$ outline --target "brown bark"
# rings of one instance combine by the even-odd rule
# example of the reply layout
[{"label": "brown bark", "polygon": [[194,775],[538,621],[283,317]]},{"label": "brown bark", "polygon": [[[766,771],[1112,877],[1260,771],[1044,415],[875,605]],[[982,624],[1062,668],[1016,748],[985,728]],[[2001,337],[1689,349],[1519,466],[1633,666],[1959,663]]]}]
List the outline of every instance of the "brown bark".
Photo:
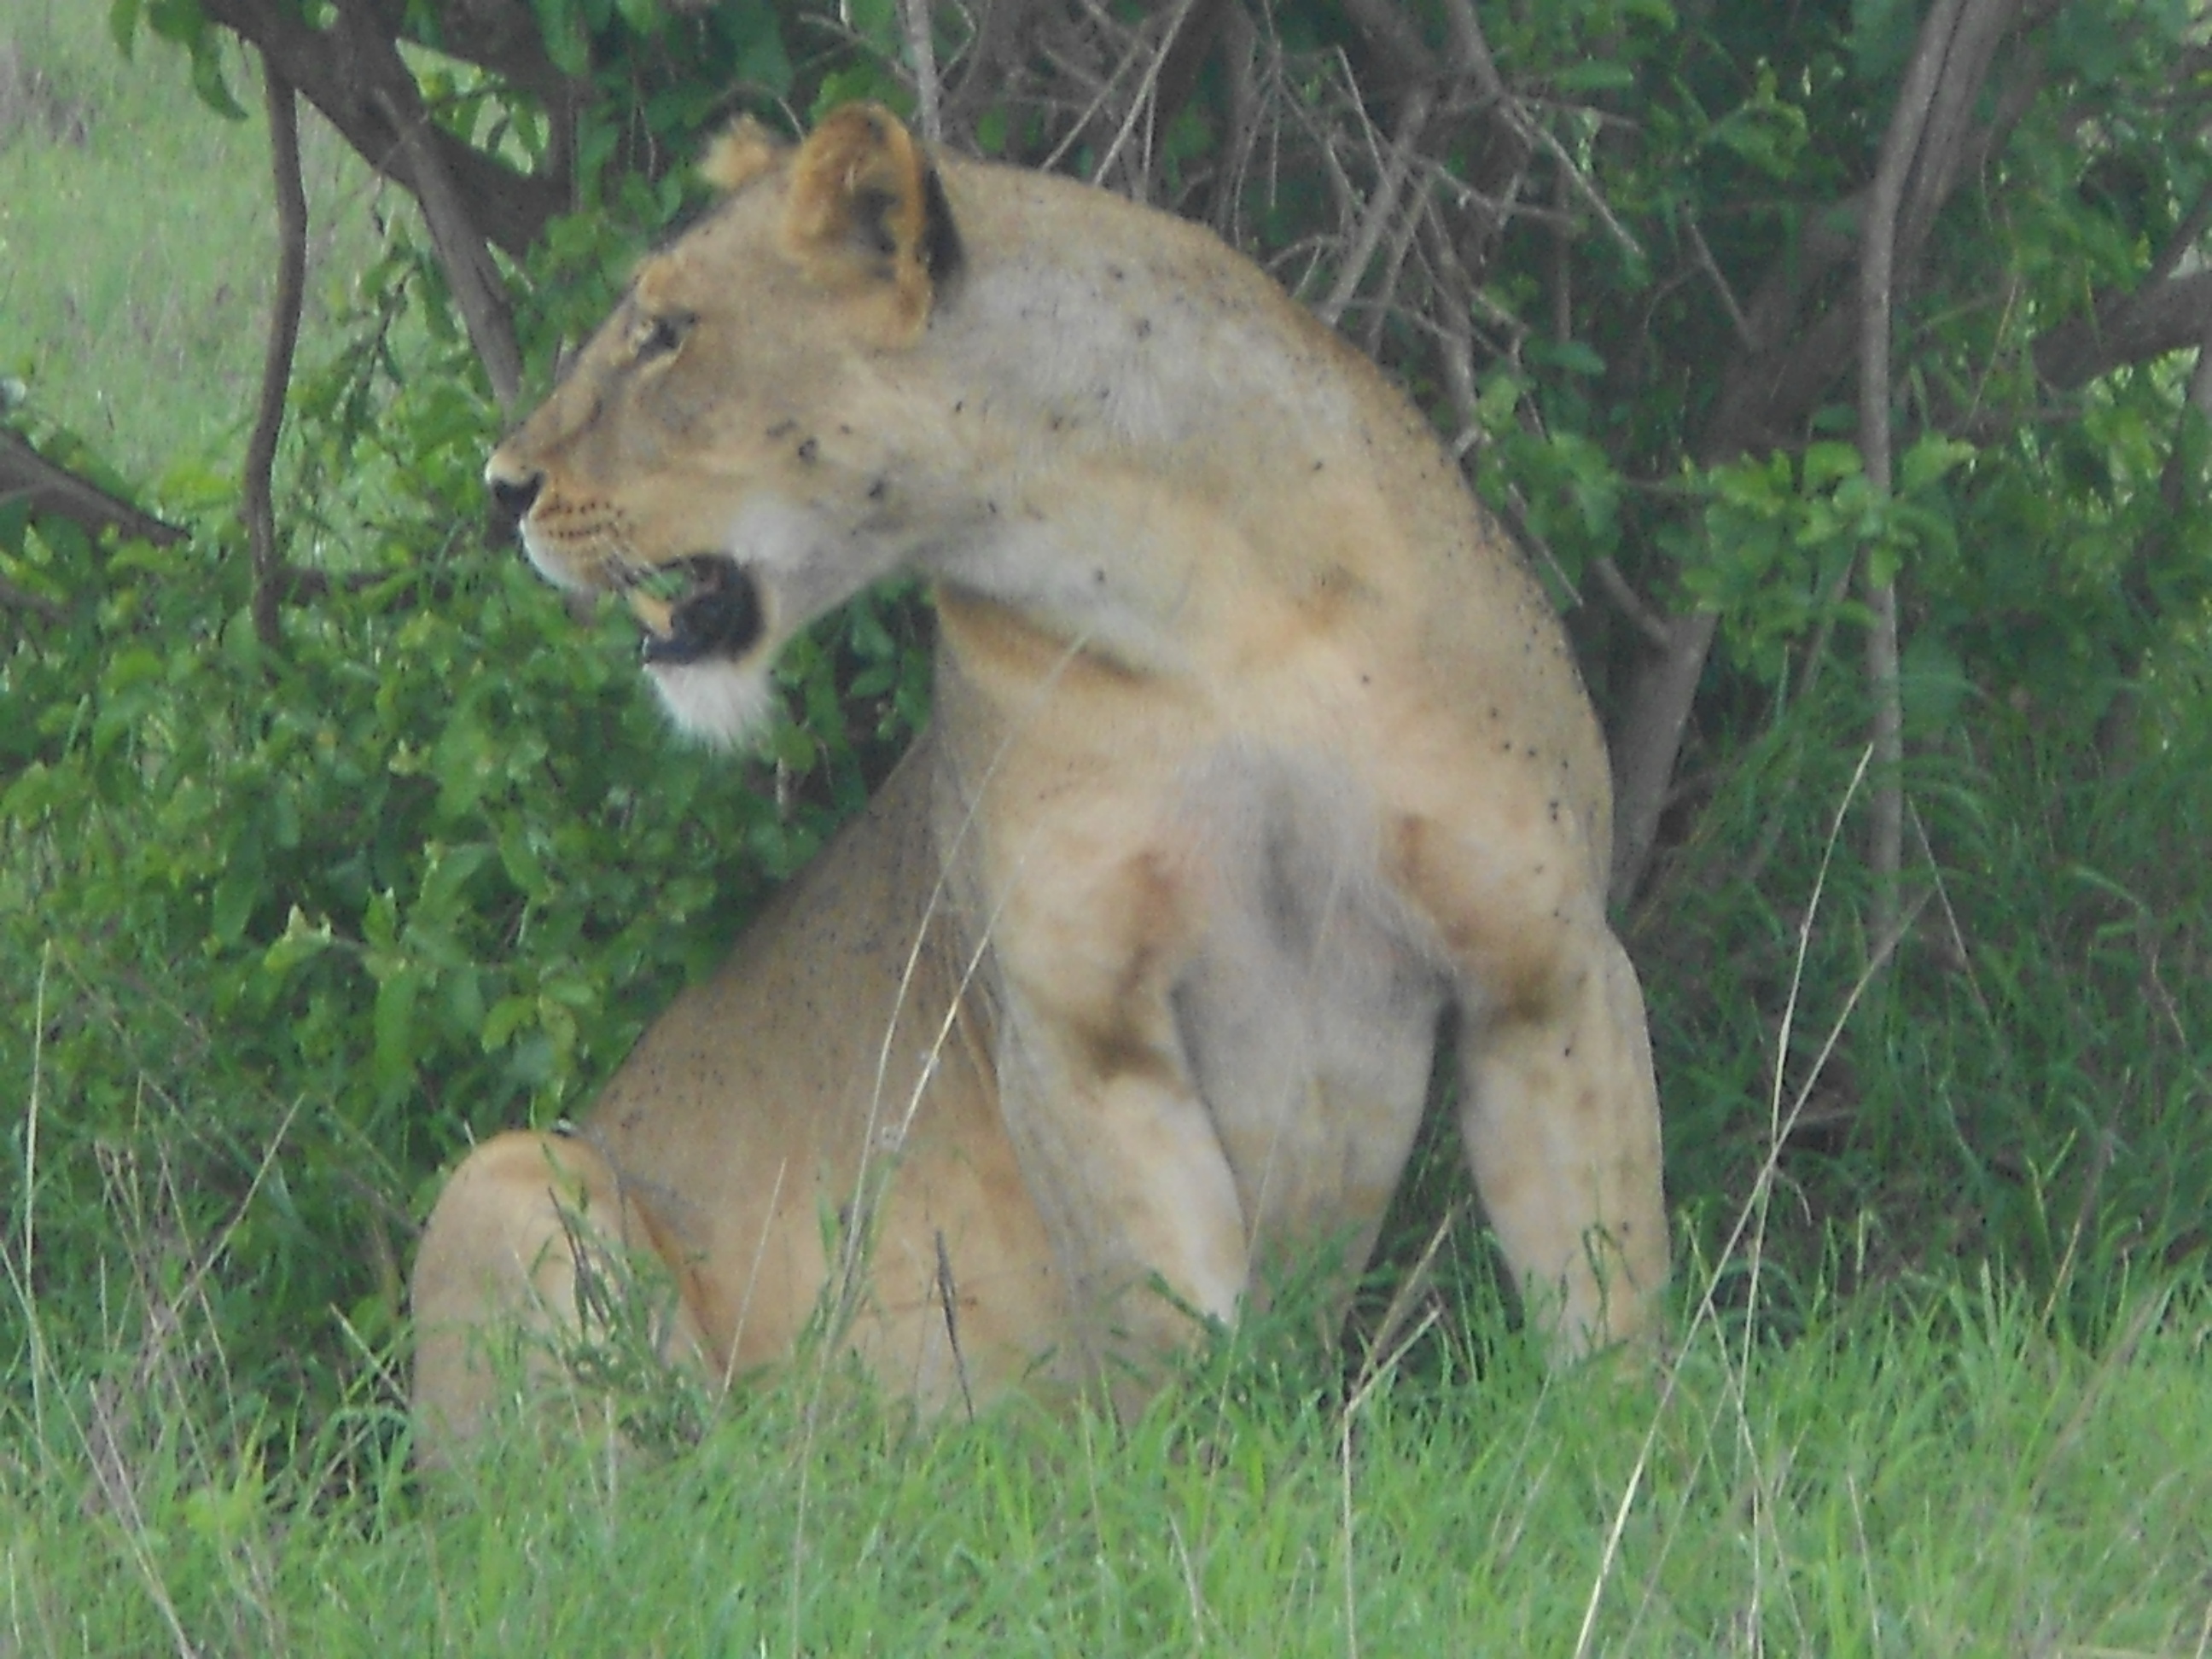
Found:
[{"label": "brown bark", "polygon": [[423,108],[415,81],[389,35],[382,32],[367,0],[347,0],[340,8],[340,29],[349,43],[367,102],[381,114],[397,137],[409,187],[416,198],[462,321],[502,410],[512,410],[520,392],[521,365],[510,311],[481,228],[437,141],[441,136]]},{"label": "brown bark", "polygon": [[295,92],[280,71],[264,61],[264,86],[270,136],[272,179],[278,220],[278,264],[257,417],[246,451],[241,503],[251,551],[253,580],[252,614],[256,636],[265,648],[276,648],[281,637],[282,555],[276,535],[273,500],[273,468],[300,326],[305,275],[307,217],[301,168]]},{"label": "brown bark", "polygon": [[98,484],[51,461],[12,433],[0,429],[0,503],[27,500],[33,518],[49,516],[71,522],[94,538],[112,530],[124,538],[144,540],[157,545],[170,545],[182,539],[187,532],[133,506]]},{"label": "brown bark", "polygon": [[[353,45],[355,32],[311,28],[283,0],[204,0],[206,15],[260,51],[266,63],[307,99],[371,166],[419,196],[414,168],[401,130],[373,95],[379,81],[362,74]],[[420,137],[477,232],[512,258],[520,258],[538,238],[549,220],[568,204],[569,184],[565,178],[526,174],[433,127]],[[564,83],[541,54],[491,53],[491,28],[459,31],[462,41],[487,55],[474,58],[545,96],[557,111]],[[356,1],[347,11],[361,16],[359,33],[381,40],[387,52],[398,33],[387,15],[394,9]],[[440,14],[448,18],[467,12],[498,13],[501,7],[450,5]]]},{"label": "brown bark", "polygon": [[[1939,103],[1946,64],[1961,26],[1961,0],[1937,0],[1925,21],[1882,143],[1863,222],[1858,262],[1858,437],[1863,471],[1879,501],[1892,492],[1891,375],[1892,315],[1897,283],[1896,258],[1908,174],[1944,137],[1933,129],[1944,112]],[[1894,577],[1867,569],[1863,574],[1871,619],[1864,652],[1874,708],[1874,775],[1869,855],[1873,889],[1869,932],[1880,949],[1895,932],[1903,824],[1903,732],[1898,608]]]}]

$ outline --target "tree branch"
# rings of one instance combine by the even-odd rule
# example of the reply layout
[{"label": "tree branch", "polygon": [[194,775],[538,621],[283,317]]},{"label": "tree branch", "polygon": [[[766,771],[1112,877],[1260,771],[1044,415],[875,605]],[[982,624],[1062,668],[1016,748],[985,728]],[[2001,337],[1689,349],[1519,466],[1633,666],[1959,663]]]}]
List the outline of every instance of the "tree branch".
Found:
[{"label": "tree branch", "polygon": [[98,484],[47,459],[16,434],[0,429],[0,502],[27,500],[32,517],[52,516],[73,523],[94,538],[112,529],[121,537],[166,546],[184,539],[186,531],[149,514]]},{"label": "tree branch", "polygon": [[[353,70],[349,52],[334,51],[329,33],[309,27],[284,0],[200,0],[207,16],[261,52],[265,63],[285,77],[375,170],[419,195],[398,128],[370,97],[371,82]],[[480,234],[511,257],[519,258],[535,243],[548,221],[568,206],[568,179],[522,173],[433,127],[420,138],[467,210],[466,217]],[[381,41],[389,52],[392,38],[378,7],[362,18],[361,32]],[[352,0],[347,13],[359,13],[362,0]]]},{"label": "tree branch", "polygon": [[410,179],[465,326],[502,410],[512,410],[520,394],[522,365],[507,307],[482,234],[434,144],[435,131],[421,103],[414,80],[390,38],[380,32],[362,0],[348,0],[340,8],[341,27],[347,30],[364,82],[365,98],[396,133]]},{"label": "tree branch", "polygon": [[[1908,172],[1918,168],[1923,179],[1942,176],[1954,163],[1940,152],[1948,142],[1954,157],[1962,129],[1956,115],[1978,88],[1979,77],[1962,88],[1944,72],[1961,30],[1964,0],[1936,0],[1925,20],[1882,143],[1863,221],[1858,275],[1858,436],[1862,468],[1879,502],[1893,492],[1890,355],[1896,257]],[[1863,575],[1872,619],[1865,643],[1866,668],[1874,704],[1873,782],[1869,858],[1873,885],[1868,933],[1882,941],[1896,934],[1903,824],[1903,732],[1898,608],[1894,580],[1867,568]],[[1948,180],[1923,195],[1948,188]]]},{"label": "tree branch", "polygon": [[278,220],[278,263],[258,413],[245,459],[241,509],[248,534],[253,577],[252,611],[255,635],[264,647],[274,650],[281,641],[280,556],[274,517],[272,476],[301,319],[305,272],[307,216],[301,170],[295,96],[290,82],[264,58],[264,77],[270,130],[273,185]]},{"label": "tree branch", "polygon": [[1424,87],[1410,94],[1400,110],[1396,134],[1376,186],[1358,225],[1331,291],[1315,309],[1323,322],[1334,329],[1359,286],[1389,221],[1399,210],[1399,200],[1413,166],[1415,150],[1430,112],[1432,94]]},{"label": "tree branch", "polygon": [[2202,337],[2208,315],[2212,315],[2212,271],[2196,271],[2097,300],[2085,314],[2054,327],[2035,343],[2031,356],[2039,380],[2053,392],[2069,393],[2120,367],[2148,361],[2192,345]]}]

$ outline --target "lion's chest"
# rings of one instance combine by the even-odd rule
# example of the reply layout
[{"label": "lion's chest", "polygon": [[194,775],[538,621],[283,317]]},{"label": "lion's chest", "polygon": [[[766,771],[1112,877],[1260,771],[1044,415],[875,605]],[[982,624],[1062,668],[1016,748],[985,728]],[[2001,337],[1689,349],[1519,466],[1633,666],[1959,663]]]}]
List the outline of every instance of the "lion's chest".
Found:
[{"label": "lion's chest", "polygon": [[1431,931],[1384,880],[1373,802],[1349,770],[1243,742],[1221,741],[1195,750],[1129,746],[1105,763],[1002,793],[988,787],[960,844],[972,854],[967,914],[986,929],[997,989],[1026,1022],[1078,1035],[1076,1062],[1103,1075],[1152,1068],[1196,1095],[1234,1177],[1250,1238],[1307,1246],[1334,1239],[1363,1258],[1419,1126],[1448,985]]},{"label": "lion's chest", "polygon": [[1199,871],[1193,945],[1170,994],[1176,1031],[1188,1066],[1227,1150],[1255,1235],[1306,1241],[1341,1232],[1361,1255],[1395,1185],[1422,1113],[1447,987],[1426,927],[1384,881],[1372,804],[1350,776],[1324,767],[1231,748],[1212,756],[1191,775],[1176,813],[1190,834]]}]

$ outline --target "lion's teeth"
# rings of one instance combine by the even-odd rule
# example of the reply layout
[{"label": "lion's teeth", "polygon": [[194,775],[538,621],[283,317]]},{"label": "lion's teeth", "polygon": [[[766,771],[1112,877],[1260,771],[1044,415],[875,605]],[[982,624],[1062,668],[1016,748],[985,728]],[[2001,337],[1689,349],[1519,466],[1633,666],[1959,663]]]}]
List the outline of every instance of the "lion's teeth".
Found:
[{"label": "lion's teeth", "polygon": [[627,602],[634,615],[647,630],[657,636],[666,637],[673,634],[673,605],[635,586],[626,591]]}]

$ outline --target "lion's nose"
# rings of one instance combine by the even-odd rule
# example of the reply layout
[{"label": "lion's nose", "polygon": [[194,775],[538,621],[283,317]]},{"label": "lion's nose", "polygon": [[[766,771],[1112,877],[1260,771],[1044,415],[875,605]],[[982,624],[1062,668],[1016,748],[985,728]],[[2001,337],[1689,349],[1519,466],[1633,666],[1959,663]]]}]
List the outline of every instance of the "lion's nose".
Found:
[{"label": "lion's nose", "polygon": [[544,475],[536,471],[511,476],[488,470],[487,481],[494,501],[501,512],[518,521],[528,513],[542,491]]}]

